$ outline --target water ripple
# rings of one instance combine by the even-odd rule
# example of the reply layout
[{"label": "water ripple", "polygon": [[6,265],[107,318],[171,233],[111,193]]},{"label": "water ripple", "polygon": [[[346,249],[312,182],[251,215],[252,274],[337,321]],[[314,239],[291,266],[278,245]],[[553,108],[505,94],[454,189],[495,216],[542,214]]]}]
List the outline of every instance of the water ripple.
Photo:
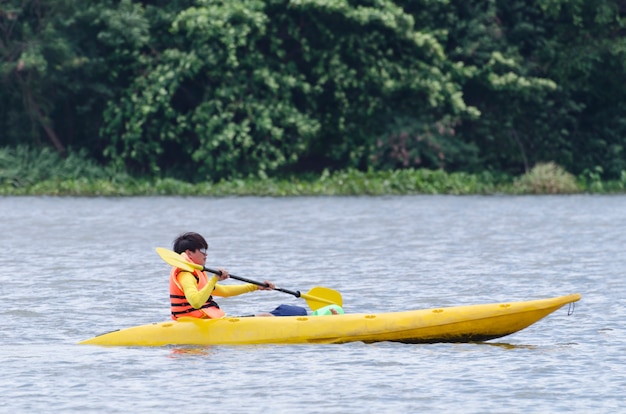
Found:
[{"label": "water ripple", "polygon": [[[446,412],[483,413],[620,411],[626,389],[624,320],[626,285],[625,226],[626,196],[460,197],[450,196],[271,198],[190,198],[180,197],[94,198],[0,197],[0,240],[5,302],[0,318],[0,354],[3,364],[0,409],[9,412],[128,412],[159,412],[190,404],[190,383],[195,395],[210,398],[212,409],[247,413]],[[270,279],[282,287],[304,291],[318,284],[341,291],[347,312],[374,312],[533,299],[578,292],[584,295],[570,316],[565,308],[517,334],[488,343],[411,345],[389,343],[301,346],[114,348],[76,346],[78,340],[120,328],[168,319],[168,268],[153,251],[156,246],[169,247],[176,234],[191,230],[203,233],[210,242],[209,264],[252,279]],[[275,291],[221,300],[228,313],[242,314],[271,309],[281,303],[302,304],[302,300]]]}]

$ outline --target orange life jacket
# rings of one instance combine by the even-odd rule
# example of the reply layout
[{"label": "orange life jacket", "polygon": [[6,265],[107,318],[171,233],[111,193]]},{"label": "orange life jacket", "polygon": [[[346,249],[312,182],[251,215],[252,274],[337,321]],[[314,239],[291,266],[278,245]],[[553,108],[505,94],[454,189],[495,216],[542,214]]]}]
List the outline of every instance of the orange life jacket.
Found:
[{"label": "orange life jacket", "polygon": [[[186,298],[183,290],[177,278],[182,269],[172,268],[170,275],[170,289],[171,317],[175,320],[182,316],[189,317],[217,319],[225,316],[225,313],[220,309],[218,304],[213,299],[211,295],[206,302],[198,309],[193,308]],[[198,290],[202,289],[208,282],[208,275],[204,272],[200,270],[194,270],[193,274],[197,281],[198,285]],[[189,260],[183,252],[181,256]]]}]

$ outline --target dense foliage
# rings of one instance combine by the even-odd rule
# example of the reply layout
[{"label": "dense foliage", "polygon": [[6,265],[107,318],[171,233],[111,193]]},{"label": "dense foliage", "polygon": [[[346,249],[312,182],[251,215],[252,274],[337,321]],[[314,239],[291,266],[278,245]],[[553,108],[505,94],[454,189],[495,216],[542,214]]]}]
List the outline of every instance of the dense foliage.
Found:
[{"label": "dense foliage", "polygon": [[625,5],[617,0],[178,0],[4,0],[0,6],[0,147],[49,146],[62,157],[77,151],[116,171],[126,171],[135,176],[173,178],[196,182],[252,177],[273,177],[327,171],[379,171],[424,168],[454,172],[520,175],[542,162],[554,162],[577,176],[593,175],[620,180],[626,170],[626,81]]}]

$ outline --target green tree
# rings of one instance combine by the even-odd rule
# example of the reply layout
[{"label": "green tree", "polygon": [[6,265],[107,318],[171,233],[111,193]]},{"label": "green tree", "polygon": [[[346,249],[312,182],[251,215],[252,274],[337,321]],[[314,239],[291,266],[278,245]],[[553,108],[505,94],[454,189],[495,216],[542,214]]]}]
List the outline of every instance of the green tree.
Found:
[{"label": "green tree", "polygon": [[554,105],[559,109],[558,123],[554,126],[570,144],[562,164],[570,171],[579,174],[586,170],[594,171],[600,168],[608,178],[619,178],[622,171],[626,171],[626,117],[626,36],[626,6],[623,1],[607,0],[540,0],[535,7],[541,10],[548,20],[545,29],[548,33],[547,40],[537,45],[534,55],[549,75],[559,86]]},{"label": "green tree", "polygon": [[195,180],[352,168],[391,169],[423,167],[460,171],[489,170],[520,174],[540,162],[553,161],[574,173],[601,172],[608,178],[617,178],[625,171],[626,105],[624,14],[626,9],[619,0],[264,0],[3,0],[0,13],[0,145],[53,146],[61,155],[68,148],[87,149],[92,157],[112,162],[138,173],[172,175]]},{"label": "green tree", "polygon": [[413,18],[391,1],[361,2],[336,0],[266,1],[204,1],[180,13],[172,25],[172,43],[179,46],[163,50],[134,82],[119,104],[113,102],[106,110],[103,137],[112,142],[106,153],[138,171],[158,172],[167,171],[198,179],[267,174],[291,168],[308,169],[366,167],[376,140],[398,116],[409,116],[431,123],[472,111],[464,103],[452,73],[461,70],[450,64],[436,38],[429,33],[416,30]]},{"label": "green tree", "polygon": [[[482,115],[478,118],[466,120],[456,128],[457,136],[465,142],[473,144],[478,148],[478,168],[518,173],[526,171],[539,161],[554,161],[576,174],[603,164],[609,176],[617,177],[625,169],[623,105],[625,100],[624,63],[623,8],[620,1],[600,0],[474,1],[453,0],[440,3],[441,8],[432,24],[446,30],[445,49],[451,59],[478,69],[463,84],[464,97],[469,105],[477,107]],[[466,164],[460,168],[472,168]]]},{"label": "green tree", "polygon": [[72,8],[73,0],[62,0],[43,2],[32,0],[21,1],[10,0],[3,3],[0,12],[0,81],[2,96],[0,104],[3,128],[3,144],[37,143],[40,139],[40,131],[45,131],[45,135],[59,152],[65,152],[65,146],[55,131],[54,124],[50,116],[53,109],[53,101],[50,97],[52,86],[47,81],[47,77],[59,67],[71,62],[72,58],[70,48],[67,42],[59,36],[56,25],[61,18]]},{"label": "green tree", "polygon": [[148,42],[148,23],[143,16],[142,7],[128,0],[116,1],[38,0],[12,1],[0,10],[0,30],[3,35],[0,50],[3,59],[0,68],[0,87],[4,98],[0,104],[0,121],[7,132],[0,143],[6,145],[27,144],[37,146],[49,140],[59,152],[64,153],[67,146],[88,148],[94,156],[102,153],[102,146],[98,140],[104,106],[126,87],[130,76],[135,76],[137,65]]}]

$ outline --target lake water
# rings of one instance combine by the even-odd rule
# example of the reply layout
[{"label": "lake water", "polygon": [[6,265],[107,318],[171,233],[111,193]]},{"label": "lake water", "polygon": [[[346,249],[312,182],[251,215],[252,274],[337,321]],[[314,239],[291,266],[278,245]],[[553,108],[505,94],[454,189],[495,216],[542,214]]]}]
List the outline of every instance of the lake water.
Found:
[{"label": "lake water", "polygon": [[[0,325],[0,412],[125,413],[169,412],[280,413],[475,413],[620,412],[626,408],[626,282],[626,196],[416,196],[394,197],[230,198],[149,197],[143,198],[74,198],[18,197],[0,198],[0,258],[4,303]],[[535,299],[581,292],[582,298],[569,317],[567,306],[517,334],[485,343],[412,345],[398,343],[281,346],[117,348],[77,345],[80,340],[120,328],[168,320],[168,267],[155,252],[155,246],[171,247],[172,240],[183,231],[199,231],[210,241],[208,267],[224,267],[238,275],[258,280],[269,279],[282,288],[305,291],[318,284],[341,291],[346,312],[376,312]],[[231,315],[271,310],[280,303],[305,304],[300,300],[279,292],[259,292],[219,301]]]}]

